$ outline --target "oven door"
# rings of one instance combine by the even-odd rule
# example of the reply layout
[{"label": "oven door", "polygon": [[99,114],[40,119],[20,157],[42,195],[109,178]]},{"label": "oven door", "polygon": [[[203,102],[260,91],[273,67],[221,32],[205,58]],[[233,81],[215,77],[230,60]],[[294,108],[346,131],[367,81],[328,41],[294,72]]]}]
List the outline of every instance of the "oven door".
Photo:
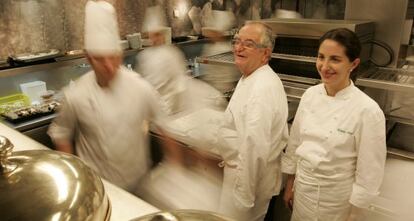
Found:
[{"label": "oven door", "polygon": [[47,133],[47,132],[49,125],[50,124],[47,124],[40,126],[29,129],[25,131],[22,131],[23,134],[29,137],[46,146],[52,149],[54,149],[54,147],[53,143]]}]

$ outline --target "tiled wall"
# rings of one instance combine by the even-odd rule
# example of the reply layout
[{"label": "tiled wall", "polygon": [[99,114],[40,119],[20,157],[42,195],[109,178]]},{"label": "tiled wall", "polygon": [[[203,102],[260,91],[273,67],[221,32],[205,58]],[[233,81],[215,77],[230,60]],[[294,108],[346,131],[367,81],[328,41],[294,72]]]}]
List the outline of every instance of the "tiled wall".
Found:
[{"label": "tiled wall", "polygon": [[[0,60],[6,59],[8,55],[26,53],[32,53],[55,48],[65,51],[83,49],[83,37],[84,7],[87,0],[0,0]],[[157,4],[161,5],[165,10],[169,24],[172,28],[172,37],[199,34],[194,31],[188,13],[190,9],[201,10],[209,5],[214,10],[229,10],[234,12],[239,26],[246,20],[274,17],[274,11],[279,8],[294,10],[299,10],[304,17],[313,17],[340,18],[345,6],[345,0],[332,1],[322,0],[106,0],[113,3],[117,11],[121,37],[129,33],[140,32],[146,7]]]}]

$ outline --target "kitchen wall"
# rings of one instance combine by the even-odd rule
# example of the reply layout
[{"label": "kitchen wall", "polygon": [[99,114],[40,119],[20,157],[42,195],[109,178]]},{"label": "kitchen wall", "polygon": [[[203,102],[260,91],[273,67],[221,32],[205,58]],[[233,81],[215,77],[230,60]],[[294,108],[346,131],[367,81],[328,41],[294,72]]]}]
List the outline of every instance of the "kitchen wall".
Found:
[{"label": "kitchen wall", "polygon": [[[33,53],[49,49],[59,49],[63,51],[69,51],[83,48],[83,37],[84,7],[87,0],[0,0],[0,60],[4,60],[10,55],[25,53]],[[193,25],[194,19],[200,19],[199,15],[210,10],[228,10],[233,12],[237,20],[236,26],[243,24],[245,20],[275,17],[275,11],[280,8],[299,11],[306,18],[343,18],[345,0],[334,1],[324,0],[200,0],[106,0],[114,4],[117,11],[121,36],[140,31],[142,25],[146,7],[158,4],[165,10],[168,22],[172,29],[172,37],[200,34],[198,30],[194,30]]]}]

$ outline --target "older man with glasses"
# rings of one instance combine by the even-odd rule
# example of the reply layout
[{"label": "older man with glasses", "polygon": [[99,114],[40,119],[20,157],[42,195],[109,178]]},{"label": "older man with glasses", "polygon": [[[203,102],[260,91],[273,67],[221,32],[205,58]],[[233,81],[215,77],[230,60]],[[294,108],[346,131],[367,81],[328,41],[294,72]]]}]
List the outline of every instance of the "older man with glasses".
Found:
[{"label": "older man with glasses", "polygon": [[[228,106],[226,110],[226,122],[221,129],[223,135],[227,129],[236,130],[236,138],[232,145],[220,145],[219,149],[224,160],[224,178],[219,212],[238,220],[263,220],[272,196],[279,194],[281,184],[280,155],[286,144],[288,136],[287,123],[288,112],[286,95],[281,82],[277,75],[268,64],[274,44],[272,33],[271,29],[262,23],[252,22],[243,26],[232,41],[235,63],[242,75]],[[226,138],[218,137],[225,143]]]}]

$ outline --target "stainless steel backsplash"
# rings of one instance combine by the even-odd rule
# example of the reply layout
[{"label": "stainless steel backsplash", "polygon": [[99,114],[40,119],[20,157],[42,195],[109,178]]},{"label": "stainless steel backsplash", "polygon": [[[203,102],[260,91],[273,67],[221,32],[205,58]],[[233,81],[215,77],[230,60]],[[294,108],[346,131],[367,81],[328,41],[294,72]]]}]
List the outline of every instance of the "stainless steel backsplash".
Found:
[{"label": "stainless steel backsplash", "polygon": [[[0,0],[0,40],[1,44],[0,51],[0,60],[4,60],[10,55],[25,53],[32,53],[42,51],[49,49],[58,49],[66,51],[84,48],[83,47],[84,6],[88,0]],[[147,4],[147,0],[117,0],[115,6],[117,11],[121,37],[129,33],[140,32],[145,9]]]},{"label": "stainless steel backsplash", "polygon": [[[10,55],[25,53],[32,53],[50,49],[59,49],[65,51],[83,49],[84,6],[88,0],[0,0],[0,60],[4,60]],[[193,6],[201,9],[208,4],[212,5],[212,10],[233,10],[239,26],[246,20],[272,17],[275,9],[282,8],[293,10],[297,8],[306,17],[312,17],[314,11],[318,11],[320,5],[327,4],[325,0],[301,0],[297,1],[287,0],[106,0],[114,4],[117,12],[121,38],[128,34],[140,31],[142,24],[146,7],[156,4],[161,5],[165,10],[169,25],[172,29],[172,37],[194,34],[192,24],[187,13]],[[178,9],[183,10],[178,18],[173,12]],[[342,4],[346,0],[341,0]],[[339,12],[344,10],[334,10]]]}]

